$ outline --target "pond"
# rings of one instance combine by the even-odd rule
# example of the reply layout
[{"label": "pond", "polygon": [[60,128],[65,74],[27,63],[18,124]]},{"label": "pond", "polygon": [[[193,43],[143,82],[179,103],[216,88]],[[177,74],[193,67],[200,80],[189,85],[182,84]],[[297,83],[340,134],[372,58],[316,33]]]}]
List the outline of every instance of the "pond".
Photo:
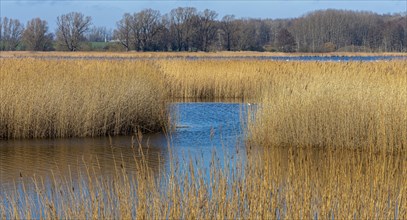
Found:
[{"label": "pond", "polygon": [[[168,134],[156,134],[144,135],[140,138],[127,136],[83,138],[17,140],[0,140],[0,195],[16,188],[24,182],[33,178],[42,179],[46,182],[51,182],[54,178],[64,180],[77,177],[79,173],[85,173],[87,166],[98,167],[99,175],[107,176],[114,175],[116,167],[111,164],[124,165],[131,172],[135,173],[135,161],[144,156],[148,167],[158,174],[168,168],[171,155],[177,160],[182,160],[195,157],[207,162],[205,166],[208,166],[213,152],[216,151],[217,156],[222,159],[235,155],[237,151],[244,151],[244,128],[248,105],[239,103],[209,102],[192,102],[188,103],[175,103],[171,105],[172,118],[175,128]],[[249,108],[254,109],[252,104]]]}]

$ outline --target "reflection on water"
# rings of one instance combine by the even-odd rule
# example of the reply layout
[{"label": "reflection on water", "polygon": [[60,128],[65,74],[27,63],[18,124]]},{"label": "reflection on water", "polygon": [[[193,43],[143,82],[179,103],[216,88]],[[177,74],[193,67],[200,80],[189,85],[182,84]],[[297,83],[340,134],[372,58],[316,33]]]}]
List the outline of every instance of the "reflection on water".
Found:
[{"label": "reflection on water", "polygon": [[213,149],[217,150],[219,155],[232,154],[243,147],[242,123],[246,110],[246,105],[235,103],[176,103],[171,106],[173,120],[177,127],[168,135],[161,134],[143,135],[140,149],[138,145],[139,141],[129,136],[86,138],[50,139],[20,140],[0,140],[0,194],[14,188],[14,183],[19,184],[23,181],[34,177],[43,179],[51,182],[54,178],[63,180],[77,177],[79,173],[85,173],[87,167],[94,168],[101,173],[97,175],[109,176],[113,175],[118,166],[126,166],[128,172],[136,173],[136,163],[143,156],[145,157],[146,165],[157,174],[164,171],[168,166],[170,152],[167,144],[170,143],[172,156],[181,160],[190,156],[202,158],[206,161],[210,161]]},{"label": "reflection on water", "polygon": [[[147,147],[139,149],[136,145],[132,149],[132,141],[131,137],[115,137],[110,140],[107,136],[98,138],[80,138],[45,140],[12,140],[0,142],[0,188],[4,190],[14,186],[14,182],[18,183],[22,180],[26,179],[30,179],[35,176],[44,180],[49,181],[53,179],[52,175],[56,175],[56,178],[68,179],[77,177],[78,172],[85,173],[85,165],[101,171],[100,175],[113,175],[115,172],[114,159],[117,166],[126,166],[128,171],[135,171],[135,162],[141,159],[143,154],[146,158],[147,165],[155,172],[159,172],[163,163],[167,160],[166,148],[151,144]],[[156,142],[162,138],[160,134],[158,137],[151,136]]]},{"label": "reflection on water", "polygon": [[176,146],[175,150],[179,151],[182,150],[195,152],[214,147],[234,147],[237,145],[242,145],[237,142],[243,140],[238,136],[242,135],[242,120],[246,114],[246,105],[235,103],[181,103],[174,105],[172,110],[174,113],[176,130],[171,136],[171,146]]}]

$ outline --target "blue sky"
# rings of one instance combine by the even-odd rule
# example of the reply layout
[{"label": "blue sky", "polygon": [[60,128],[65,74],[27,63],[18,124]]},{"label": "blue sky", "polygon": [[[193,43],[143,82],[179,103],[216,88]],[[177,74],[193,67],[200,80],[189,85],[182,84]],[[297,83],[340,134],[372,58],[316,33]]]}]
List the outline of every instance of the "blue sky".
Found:
[{"label": "blue sky", "polygon": [[126,12],[132,13],[147,8],[151,8],[159,10],[164,14],[177,7],[196,7],[198,10],[209,9],[215,10],[219,14],[219,18],[228,14],[233,14],[237,17],[264,18],[289,18],[298,17],[308,12],[321,9],[342,9],[364,11],[372,11],[380,14],[395,13],[405,13],[407,10],[407,5],[406,0],[369,0],[357,1],[335,0],[309,0],[295,1],[291,0],[281,1],[272,0],[250,1],[236,1],[228,0],[224,1],[220,0],[215,1],[181,0],[176,1],[164,0],[160,1],[150,0],[117,1],[105,0],[101,1],[93,0],[45,0],[41,1],[35,0],[0,0],[0,17],[5,17],[17,18],[25,24],[30,19],[37,17],[47,20],[51,31],[55,29],[57,16],[73,11],[81,12],[93,18],[93,24],[97,26],[105,26],[109,28],[114,28],[117,21],[121,19],[122,15]]}]

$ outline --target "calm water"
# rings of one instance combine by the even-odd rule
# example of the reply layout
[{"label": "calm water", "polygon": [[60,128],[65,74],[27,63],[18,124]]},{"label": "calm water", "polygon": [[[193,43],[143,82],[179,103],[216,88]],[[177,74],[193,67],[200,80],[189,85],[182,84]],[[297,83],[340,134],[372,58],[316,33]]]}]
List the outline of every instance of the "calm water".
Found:
[{"label": "calm water", "polygon": [[[170,154],[180,160],[186,159],[191,156],[209,162],[214,150],[220,158],[225,159],[234,155],[238,152],[244,150],[243,143],[244,139],[242,127],[244,123],[241,119],[245,117],[247,105],[236,103],[176,103],[171,106],[173,120],[176,127],[169,135],[160,134],[144,135],[141,140],[127,136],[111,137],[55,139],[19,140],[0,140],[0,195],[19,186],[23,180],[35,178],[50,182],[55,178],[64,181],[74,179],[81,173],[86,173],[86,167],[96,167],[98,174],[106,176],[113,175],[118,166],[125,166],[130,173],[136,174],[135,162],[143,156],[146,158],[147,164],[156,174],[163,172],[169,163]],[[140,142],[142,148],[138,147]]]},{"label": "calm water", "polygon": [[[141,140],[127,136],[112,137],[29,140],[16,140],[0,141],[0,200],[6,208],[12,206],[5,195],[9,195],[13,192],[18,192],[23,195],[30,194],[29,198],[36,199],[32,178],[45,185],[50,191],[45,193],[53,198],[53,180],[77,187],[79,181],[87,181],[78,178],[78,175],[86,178],[88,170],[95,177],[102,176],[106,179],[114,180],[114,176],[123,166],[129,175],[137,176],[137,168],[136,161],[140,161],[143,156],[147,165],[157,177],[166,172],[173,156],[177,161],[188,162],[190,157],[204,161],[196,168],[210,170],[209,163],[214,153],[219,160],[221,165],[227,162],[233,166],[239,155],[245,155],[244,138],[244,129],[248,112],[255,112],[257,106],[238,103],[208,103],[193,102],[189,103],[176,103],[171,106],[173,123],[177,126],[169,135],[160,134],[144,135]],[[384,188],[388,198],[379,198],[380,203],[393,200],[391,195],[399,193],[405,181],[405,156],[396,157],[361,153],[354,151],[327,151],[320,149],[305,150],[300,148],[292,150],[285,148],[275,148],[260,156],[256,154],[247,154],[246,166],[255,161],[269,161],[267,166],[273,175],[268,177],[281,191],[284,197],[284,190],[288,190],[291,183],[307,180],[311,182],[306,184],[313,196],[315,205],[321,203],[326,186],[344,183],[351,180],[355,180],[353,192],[368,192],[364,189],[375,183],[377,171],[386,165],[392,175],[384,187],[378,187],[379,191]],[[405,207],[398,204],[387,211],[394,214],[397,218],[399,212],[404,211],[398,207]],[[283,209],[279,210],[283,215],[288,205],[283,201]],[[25,207],[24,203],[19,203],[18,206]],[[254,160],[250,160],[250,155],[255,156]],[[302,171],[306,174],[296,174]],[[378,176],[383,179],[383,173]],[[344,191],[345,195],[351,191]]]},{"label": "calm water", "polygon": [[188,57],[187,59],[197,60],[202,59],[228,60],[245,60],[249,59],[258,60],[262,60],[283,61],[313,61],[334,62],[338,62],[361,61],[380,61],[385,60],[383,61],[396,60],[406,60],[407,58],[406,56],[242,56],[228,57],[220,56],[218,57],[206,57],[202,58],[198,57]]},{"label": "calm water", "polygon": [[[117,57],[95,56],[74,57],[68,56],[42,56],[38,57],[32,56],[32,57],[37,59],[56,60],[114,60],[265,60],[288,61],[319,61],[338,62],[345,61],[343,62],[354,61],[361,61],[402,60],[407,60],[407,56],[210,56],[206,57],[194,56],[178,56],[174,55],[169,57]],[[18,55],[11,58],[18,58]],[[7,59],[7,57],[2,57],[2,59]],[[29,56],[21,56],[24,57],[31,57]]]}]

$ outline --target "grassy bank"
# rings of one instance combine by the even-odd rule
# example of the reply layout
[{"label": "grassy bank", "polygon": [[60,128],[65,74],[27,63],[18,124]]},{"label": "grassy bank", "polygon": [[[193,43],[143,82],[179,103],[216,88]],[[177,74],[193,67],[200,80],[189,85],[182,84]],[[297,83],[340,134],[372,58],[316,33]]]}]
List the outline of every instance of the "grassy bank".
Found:
[{"label": "grassy bank", "polygon": [[283,64],[285,67],[273,73],[272,82],[261,103],[258,118],[251,130],[252,141],[261,146],[308,147],[337,148],[346,148],[350,149],[394,152],[407,150],[407,63],[402,61],[362,63],[357,62],[347,63],[301,63]]},{"label": "grassy bank", "polygon": [[[201,160],[171,161],[168,172],[163,172],[158,177],[148,168],[143,159],[136,159],[136,166],[129,169],[137,170],[137,175],[131,174],[125,163],[118,158],[113,165],[116,169],[115,175],[110,178],[98,175],[100,166],[96,164],[88,164],[86,170],[77,172],[78,180],[58,178],[58,171],[54,169],[55,179],[47,180],[39,178],[25,179],[23,184],[16,186],[15,190],[6,192],[0,205],[0,218],[11,219],[51,218],[86,219],[136,218],[141,219],[188,219],[192,218],[219,219],[306,219],[314,218],[331,219],[364,219],[368,218],[387,219],[403,219],[407,217],[407,197],[405,196],[407,179],[405,155],[390,156],[338,150],[314,150],[299,148],[287,148],[269,149],[234,155],[235,159],[227,162],[225,166],[221,165],[218,158],[214,155],[209,168],[204,168]],[[35,187],[30,191],[29,186]]]},{"label": "grassy bank", "polygon": [[111,61],[54,60],[19,59],[0,59],[1,68],[0,119],[0,138],[34,138],[57,137],[113,135],[122,134],[133,134],[138,129],[146,131],[160,131],[166,124],[167,113],[166,108],[166,95],[158,72],[149,62]]}]

